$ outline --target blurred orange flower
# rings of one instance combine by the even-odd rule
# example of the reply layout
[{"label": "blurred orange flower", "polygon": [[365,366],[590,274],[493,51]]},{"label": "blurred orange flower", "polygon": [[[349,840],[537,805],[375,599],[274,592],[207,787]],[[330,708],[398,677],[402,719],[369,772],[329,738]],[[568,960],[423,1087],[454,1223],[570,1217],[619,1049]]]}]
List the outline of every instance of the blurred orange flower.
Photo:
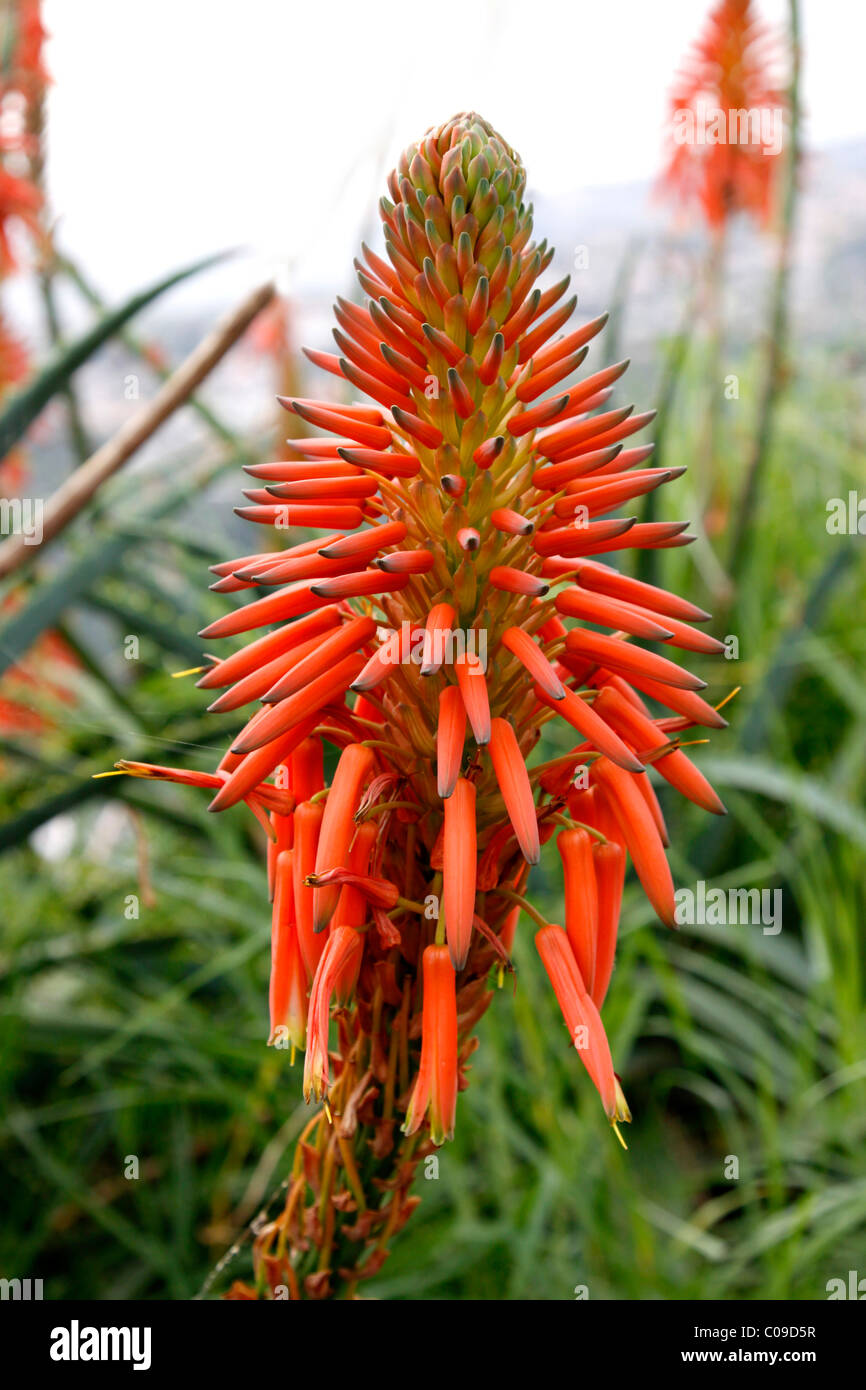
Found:
[{"label": "blurred orange flower", "polygon": [[778,51],[773,32],[758,18],[751,0],[720,0],[708,16],[703,32],[688,55],[675,82],[669,102],[671,152],[661,179],[661,189],[686,209],[699,208],[710,227],[721,228],[732,215],[745,211],[764,223],[770,218],[787,113],[785,93],[773,80]]}]

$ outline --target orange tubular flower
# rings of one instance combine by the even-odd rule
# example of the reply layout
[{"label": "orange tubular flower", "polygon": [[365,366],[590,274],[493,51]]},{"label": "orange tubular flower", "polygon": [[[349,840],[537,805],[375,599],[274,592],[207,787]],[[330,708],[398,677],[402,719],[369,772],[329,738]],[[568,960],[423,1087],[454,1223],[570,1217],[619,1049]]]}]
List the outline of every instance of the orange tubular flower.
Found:
[{"label": "orange tubular flower", "polygon": [[[372,769],[374,761],[372,752],[360,745],[350,744],[341,756],[327,800],[317,847],[315,870],[318,874],[336,867],[349,867],[342,862],[347,858],[354,828],[353,817],[358,804],[362,787]],[[339,887],[332,885],[314,889],[314,930],[321,931],[330,918],[339,897]]]},{"label": "orange tubular flower", "polygon": [[718,796],[700,771],[681,750],[676,749],[669,739],[658,728],[652,719],[633,704],[618,690],[610,685],[601,690],[596,702],[596,711],[601,714],[636,748],[655,753],[666,748],[672,750],[655,758],[653,764],[661,775],[689,799],[714,814],[725,814],[725,809]]},{"label": "orange tubular flower", "polygon": [[476,790],[474,784],[463,778],[458,778],[454,791],[444,802],[443,902],[447,940],[455,968],[462,969],[468,955],[472,930],[476,887],[477,860],[476,813]]},{"label": "orange tubular flower", "polygon": [[270,994],[270,1043],[279,1042],[279,1030],[283,1029],[293,1048],[303,1048],[305,1043],[307,995],[307,979],[300,948],[294,910],[292,850],[279,853],[276,864],[273,907]]},{"label": "orange tubular flower", "polygon": [[[771,213],[780,144],[777,124],[785,110],[785,94],[773,81],[774,56],[772,33],[758,20],[751,0],[719,0],[707,18],[703,32],[686,59],[670,97],[671,153],[661,181],[662,190],[685,206],[697,205],[709,226],[718,230],[732,214],[744,211],[765,222]],[[764,113],[762,130],[731,131],[730,123],[749,113]]]},{"label": "orange tubular flower", "polygon": [[425,634],[422,652],[421,674],[425,676],[435,675],[442,666],[445,647],[445,639],[455,620],[455,610],[450,604],[445,602],[434,605],[430,610],[425,626]]},{"label": "orange tubular flower", "polygon": [[614,963],[621,903],[624,883],[626,858],[623,848],[612,839],[602,843],[595,841],[592,846],[593,865],[597,894],[597,932],[594,971],[590,992],[596,1006],[600,1010],[606,996]]},{"label": "orange tubular flower", "polygon": [[453,1136],[458,1085],[458,1027],[455,985],[456,977],[447,946],[432,944],[425,949],[423,957],[423,977],[422,1050],[417,1080],[407,1111],[403,1131],[410,1135],[418,1129],[429,1107],[430,1137],[437,1147]]},{"label": "orange tubular flower", "polygon": [[[258,1255],[284,1262],[285,1283],[318,1298],[377,1269],[387,1242],[413,1209],[409,1190],[416,1161],[450,1134],[478,1020],[492,997],[487,978],[506,961],[518,921],[530,868],[559,825],[566,884],[566,928],[544,926],[537,943],[568,1026],[611,1120],[628,1118],[598,1014],[610,981],[627,856],[661,920],[673,924],[673,890],[660,811],[646,768],[656,765],[676,788],[716,811],[715,795],[675,742],[692,723],[720,729],[726,722],[698,692],[705,685],[675,660],[677,644],[709,654],[717,647],[690,626],[710,616],[679,597],[626,577],[602,558],[622,549],[686,545],[685,523],[642,523],[608,512],[678,473],[645,467],[652,445],[623,445],[653,417],[607,404],[623,363],[575,378],[606,317],[572,327],[568,280],[548,284],[551,249],[534,241],[521,159],[485,120],[465,112],[428,133],[402,156],[380,204],[384,248],[355,262],[364,302],[335,305],[337,354],[314,350],[309,359],[326,372],[327,399],[283,398],[303,436],[292,438],[293,459],[250,466],[270,501],[240,509],[253,521],[325,529],[277,554],[255,552],[214,567],[219,591],[260,589],[204,629],[214,639],[266,629],[236,653],[212,662],[198,684],[230,693],[225,709],[260,701],[210,780],[215,812],[244,799],[273,837],[270,866],[280,924],[291,877],[298,947],[309,983],[304,1094],[328,1099],[300,1145],[279,1230],[279,1258],[263,1234]],[[526,766],[546,722],[577,729],[578,743],[568,756]],[[286,941],[277,932],[274,1016],[284,1014]],[[338,752],[334,776],[323,775],[325,741]],[[290,791],[264,780],[288,765]],[[585,504],[592,519],[579,525],[571,502]],[[589,787],[573,783],[578,767],[588,772]],[[665,657],[640,644],[666,642]]]},{"label": "orange tubular flower", "polygon": [[[346,869],[336,868],[323,873],[311,875],[311,880],[315,886],[326,886],[337,884],[342,889],[348,888],[354,890],[365,900],[374,906],[384,910],[393,910],[398,904],[399,892],[396,886],[389,880],[372,877]],[[341,911],[338,905],[336,916],[342,921]]]},{"label": "orange tubular flower", "polygon": [[621,829],[624,839],[645,892],[662,921],[671,927],[675,925],[673,884],[659,829],[645,798],[636,784],[635,776],[617,767],[603,757],[593,766],[593,775],[598,781]]},{"label": "orange tubular flower", "polygon": [[497,781],[516,837],[524,857],[529,865],[538,864],[540,857],[540,843],[532,787],[513,727],[506,719],[497,718],[492,721],[489,750]]},{"label": "orange tubular flower", "polygon": [[437,760],[438,778],[437,787],[439,796],[446,800],[452,795],[459,773],[464,747],[467,721],[465,706],[459,689],[455,686],[449,686],[441,691],[437,729]]},{"label": "orange tubular flower", "polygon": [[464,655],[456,658],[454,662],[454,668],[459,688],[474,737],[479,745],[488,744],[490,737],[490,708],[485,673],[477,658]]},{"label": "orange tubular flower", "polygon": [[618,1108],[615,1077],[607,1038],[598,1012],[586,989],[583,977],[572,954],[567,936],[560,926],[551,923],[538,931],[535,938],[537,948],[549,977],[571,1038],[598,1091],[609,1120],[616,1121]]},{"label": "orange tubular flower", "polygon": [[362,953],[362,942],[358,931],[347,926],[337,927],[329,938],[313,979],[310,997],[308,1034],[303,1087],[305,1099],[309,1100],[312,1093],[320,1100],[327,1092],[329,1081],[329,1059],[328,1046],[331,1000],[342,972]]},{"label": "orange tubular flower", "polygon": [[293,818],[294,840],[293,871],[293,886],[298,935],[303,959],[310,979],[314,975],[327,939],[315,932],[314,888],[306,882],[314,871],[325,808],[321,802],[303,801],[296,806]]},{"label": "orange tubular flower", "polygon": [[598,892],[592,853],[592,838],[585,829],[577,828],[563,831],[556,840],[562,860],[564,872],[566,933],[582,978],[591,989],[595,976],[599,920]]}]

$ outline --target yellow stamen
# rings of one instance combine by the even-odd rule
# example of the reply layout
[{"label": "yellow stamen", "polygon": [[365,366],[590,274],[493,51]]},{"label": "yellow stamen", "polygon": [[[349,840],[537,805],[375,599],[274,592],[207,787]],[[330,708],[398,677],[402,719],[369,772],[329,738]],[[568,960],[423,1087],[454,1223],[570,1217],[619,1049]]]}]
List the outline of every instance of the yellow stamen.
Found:
[{"label": "yellow stamen", "polygon": [[329,1124],[333,1125],[333,1119],[331,1111],[329,1105],[328,1100],[325,1096],[323,1099],[323,1105]]},{"label": "yellow stamen", "polygon": [[206,666],[199,666],[171,673],[171,678],[176,679],[182,678],[194,674],[198,674],[210,668]]},{"label": "yellow stamen", "polygon": [[615,1120],[611,1122],[611,1126],[619,1142],[624,1150],[628,1152],[628,1146],[620,1132],[617,1121]]},{"label": "yellow stamen", "polygon": [[290,1053],[290,1066],[294,1067],[296,1056],[296,1048],[294,1043],[292,1043]]},{"label": "yellow stamen", "polygon": [[92,780],[96,780],[115,776],[128,775],[125,769],[120,769],[118,770],[105,771],[97,774],[92,774]]},{"label": "yellow stamen", "polygon": [[737,686],[714,707],[718,713],[724,706],[738,694],[742,688],[741,686]]}]

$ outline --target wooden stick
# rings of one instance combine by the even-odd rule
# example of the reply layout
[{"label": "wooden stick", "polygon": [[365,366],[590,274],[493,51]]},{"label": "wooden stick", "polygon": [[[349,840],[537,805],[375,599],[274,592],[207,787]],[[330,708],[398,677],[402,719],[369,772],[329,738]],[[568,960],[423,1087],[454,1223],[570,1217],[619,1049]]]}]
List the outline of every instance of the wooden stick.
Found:
[{"label": "wooden stick", "polygon": [[0,579],[5,577],[37,554],[73,520],[100,488],[191,395],[246,330],[252,321],[273,299],[276,287],[270,282],[255,290],[208,334],[162,386],[154,398],[134,414],[118,432],[76,469],[46,503],[42,521],[42,540],[32,545],[21,535],[12,535],[0,544]]}]

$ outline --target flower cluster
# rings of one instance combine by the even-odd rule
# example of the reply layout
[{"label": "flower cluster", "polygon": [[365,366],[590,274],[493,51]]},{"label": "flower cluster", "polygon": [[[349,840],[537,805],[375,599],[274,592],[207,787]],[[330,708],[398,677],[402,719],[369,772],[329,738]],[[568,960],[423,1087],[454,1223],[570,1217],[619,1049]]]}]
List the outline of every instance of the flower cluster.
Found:
[{"label": "flower cluster", "polygon": [[[662,189],[685,207],[698,207],[710,228],[719,229],[736,213],[745,212],[765,223],[771,216],[781,142],[787,117],[786,94],[777,84],[773,75],[777,60],[777,44],[772,32],[757,17],[751,0],[719,0],[707,18],[703,32],[686,58],[669,100],[674,141],[662,179]],[[685,132],[680,124],[684,117],[689,119],[690,139],[678,138]]]},{"label": "flower cluster", "polygon": [[[451,1135],[477,1022],[489,1003],[491,970],[506,968],[521,909],[536,919],[538,949],[574,1044],[612,1124],[630,1118],[600,1017],[614,964],[623,881],[629,858],[659,918],[673,924],[674,902],[664,823],[647,766],[710,812],[724,808],[680,745],[682,730],[725,723],[701,695],[702,680],[640,641],[707,654],[723,648],[697,626],[710,616],[690,602],[632,578],[598,557],[631,548],[683,546],[686,523],[641,523],[617,511],[677,474],[649,466],[653,446],[631,442],[653,415],[607,404],[626,362],[576,377],[606,316],[574,327],[567,280],[541,287],[553,251],[534,240],[520,157],[475,113],[458,115],[405,151],[380,203],[386,255],[364,248],[356,267],[364,302],[336,301],[335,351],[306,354],[338,383],[331,399],[284,398],[282,403],[309,431],[291,442],[293,459],[248,466],[253,483],[238,514],[265,527],[310,529],[311,537],[282,550],[265,549],[215,566],[215,590],[251,597],[203,631],[209,643],[263,630],[245,646],[211,661],[197,683],[217,694],[211,709],[250,714],[212,775],[119,765],[138,775],[172,776],[215,789],[214,812],[244,801],[267,829],[273,910],[270,1041],[305,1050],[304,1093],[324,1101],[299,1146],[286,1210],[259,1235],[262,1277],[314,1296],[328,1292],[337,1269],[351,1281],[378,1268],[387,1240],[413,1209],[408,1191],[417,1158]],[[565,874],[564,926],[545,922],[525,898],[528,873],[554,834]],[[528,766],[545,722],[558,718],[576,732],[568,755]],[[326,779],[323,744],[338,749],[335,772]]]}]

